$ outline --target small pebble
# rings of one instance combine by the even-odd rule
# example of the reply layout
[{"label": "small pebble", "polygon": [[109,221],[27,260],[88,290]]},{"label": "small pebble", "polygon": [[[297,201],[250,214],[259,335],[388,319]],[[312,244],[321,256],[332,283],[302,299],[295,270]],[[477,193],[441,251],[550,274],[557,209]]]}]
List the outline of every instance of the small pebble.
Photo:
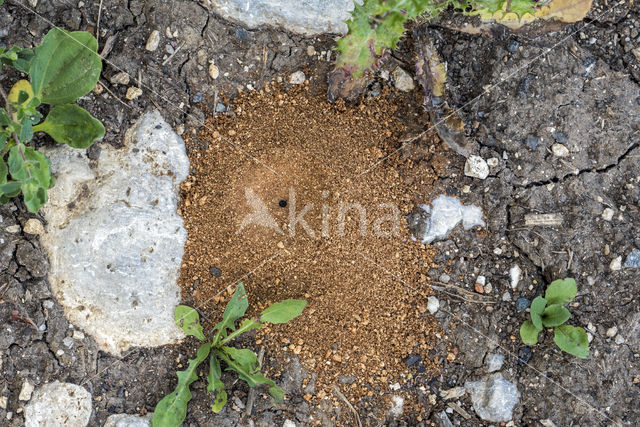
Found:
[{"label": "small pebble", "polygon": [[450,279],[450,276],[448,274],[444,273],[442,273],[439,278],[439,281],[443,283],[449,283]]},{"label": "small pebble", "polygon": [[44,233],[44,228],[42,222],[36,219],[32,218],[30,218],[30,219],[26,221],[24,228],[25,233],[31,234],[34,235],[40,235]]},{"label": "small pebble", "polygon": [[78,330],[74,330],[73,335],[73,339],[79,341],[81,341],[85,339],[85,336],[83,332]]},{"label": "small pebble", "polygon": [[531,359],[532,355],[532,351],[530,347],[526,346],[521,348],[518,352],[518,359],[517,363],[520,365],[523,365],[527,363]]},{"label": "small pebble", "polygon": [[622,335],[618,334],[615,338],[615,343],[619,345],[623,344],[625,341],[624,337]]},{"label": "small pebble", "polygon": [[504,355],[498,354],[490,354],[485,357],[485,362],[489,373],[497,371],[501,369],[505,359]]},{"label": "small pebble", "polygon": [[397,67],[393,72],[393,76],[395,84],[395,88],[401,91],[405,92],[409,92],[415,88],[415,84],[413,79],[406,71],[399,67]]},{"label": "small pebble", "polygon": [[220,277],[222,274],[222,270],[219,268],[215,266],[211,266],[209,269],[209,273],[213,276],[216,277]]},{"label": "small pebble", "polygon": [[617,335],[618,330],[617,326],[610,327],[612,328],[607,329],[606,334],[607,337],[612,338]]},{"label": "small pebble", "polygon": [[153,30],[155,31],[152,31],[148,39],[146,44],[145,49],[152,52],[156,50],[158,48],[160,40],[160,34],[158,30]]},{"label": "small pebble", "polygon": [[439,309],[440,303],[438,299],[434,296],[429,296],[427,302],[427,308],[428,310],[431,314],[435,314]]},{"label": "small pebble", "polygon": [[569,155],[569,150],[564,145],[557,143],[556,143],[552,145],[552,150],[553,154],[557,157],[565,157]]},{"label": "small pebble", "polygon": [[624,266],[627,268],[640,268],[640,250],[636,249],[634,249],[626,258]]},{"label": "small pebble", "polygon": [[115,85],[125,85],[129,84],[130,80],[130,75],[126,72],[122,71],[122,72],[117,73],[110,78],[110,82]]},{"label": "small pebble", "polygon": [[65,337],[63,340],[63,344],[68,348],[72,348],[74,343],[74,341],[72,337]]},{"label": "small pebble", "polygon": [[499,159],[495,157],[494,157],[487,159],[487,165],[492,168],[497,167],[499,163]]},{"label": "small pebble", "polygon": [[23,384],[20,392],[18,398],[21,401],[27,401],[31,399],[32,394],[34,390],[34,385],[29,382],[30,381],[25,381]]},{"label": "small pebble", "polygon": [[486,179],[489,174],[489,168],[486,161],[480,157],[475,155],[471,155],[465,162],[464,170],[464,174],[469,177],[476,178],[483,180]]},{"label": "small pebble", "polygon": [[139,88],[134,86],[130,86],[132,87],[129,87],[126,93],[126,97],[128,100],[132,100],[136,99],[140,96],[142,95],[142,90]]},{"label": "small pebble", "polygon": [[219,68],[214,64],[210,64],[209,67],[209,74],[211,78],[215,80],[216,79],[219,77]]},{"label": "small pebble", "polygon": [[296,71],[289,76],[289,83],[295,85],[299,85],[304,83],[306,79],[306,78],[305,74],[301,71]]},{"label": "small pebble", "polygon": [[602,213],[602,216],[603,220],[607,221],[611,221],[614,215],[614,213],[613,209],[609,208],[605,208]]},{"label": "small pebble", "polygon": [[404,359],[404,363],[409,366],[411,366],[420,363],[422,360],[420,355],[418,354],[413,354]]},{"label": "small pebble", "polygon": [[5,228],[5,232],[6,231],[13,234],[20,232],[20,225],[16,224],[15,224]]},{"label": "small pebble", "polygon": [[511,292],[505,292],[502,296],[502,300],[506,302],[511,301],[512,297],[510,293]]},{"label": "small pebble", "polygon": [[527,309],[530,305],[530,301],[525,297],[518,297],[516,301],[516,310],[519,311],[523,311]]},{"label": "small pebble", "polygon": [[617,271],[621,270],[622,266],[622,257],[620,256],[618,256],[611,261],[610,266],[611,271]]},{"label": "small pebble", "polygon": [[307,54],[308,56],[312,56],[316,55],[316,51],[314,47],[314,46],[311,45],[307,47]]}]

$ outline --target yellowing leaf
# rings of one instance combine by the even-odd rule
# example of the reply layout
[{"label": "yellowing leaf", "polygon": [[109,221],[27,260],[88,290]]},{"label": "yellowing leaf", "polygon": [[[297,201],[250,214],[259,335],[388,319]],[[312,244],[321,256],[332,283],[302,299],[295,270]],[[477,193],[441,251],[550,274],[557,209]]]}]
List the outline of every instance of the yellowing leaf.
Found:
[{"label": "yellowing leaf", "polygon": [[497,22],[512,29],[517,29],[538,19],[549,20],[554,20],[566,23],[572,23],[582,20],[590,10],[593,0],[553,0],[547,5],[543,6],[536,10],[534,15],[527,13],[519,18],[517,14],[506,11],[506,3],[501,11],[493,13],[486,10],[480,10],[479,14],[483,22]]},{"label": "yellowing leaf", "polygon": [[26,80],[20,80],[14,84],[14,85],[10,90],[8,97],[10,102],[15,103],[19,103],[19,96],[20,92],[25,92],[29,97],[21,103],[25,104],[34,97],[34,93],[30,83]]}]

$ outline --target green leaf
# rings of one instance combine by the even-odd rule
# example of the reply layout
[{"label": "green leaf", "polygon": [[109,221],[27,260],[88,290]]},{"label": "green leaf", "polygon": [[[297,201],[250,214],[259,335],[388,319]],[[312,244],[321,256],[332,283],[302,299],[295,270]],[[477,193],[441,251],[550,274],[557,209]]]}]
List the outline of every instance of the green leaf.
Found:
[{"label": "green leaf", "polygon": [[588,338],[586,332],[581,328],[568,325],[562,325],[554,329],[554,341],[561,350],[580,358],[587,358],[589,355],[589,347]]},{"label": "green leaf", "polygon": [[7,126],[11,123],[11,119],[10,119],[8,114],[6,110],[2,108],[0,108],[0,126]]},{"label": "green leaf", "polygon": [[178,383],[174,391],[162,399],[157,405],[154,412],[153,423],[153,427],[179,427],[186,417],[187,405],[192,397],[189,387],[197,378],[196,368],[208,357],[211,349],[211,343],[205,343],[198,349],[196,359],[190,360],[186,370],[177,372],[178,379]]},{"label": "green leaf", "polygon": [[36,95],[44,103],[55,105],[73,102],[94,88],[98,80],[102,67],[101,59],[97,52],[98,42],[89,32],[69,32],[55,27],[43,38],[41,45],[36,47],[29,71],[32,86]]},{"label": "green leaf", "polygon": [[218,331],[213,341],[214,345],[218,344],[221,336],[226,336],[226,329],[234,330],[235,328],[234,324],[236,320],[243,316],[248,308],[248,300],[244,286],[240,282],[237,286],[233,296],[227,305],[224,312],[222,321],[215,325],[214,329]]},{"label": "green leaf", "polygon": [[6,164],[2,158],[0,158],[0,185],[4,185],[7,182],[8,168]]},{"label": "green leaf", "polygon": [[536,297],[531,304],[530,311],[532,322],[538,331],[542,330],[542,315],[546,306],[547,302],[544,298],[540,297]]},{"label": "green leaf", "polygon": [[200,321],[198,312],[193,308],[183,305],[178,305],[174,311],[174,318],[177,325],[179,327],[188,335],[193,336],[202,341],[206,340]]},{"label": "green leaf", "polygon": [[28,73],[30,66],[31,61],[33,57],[33,51],[30,49],[23,49],[13,45],[10,49],[6,50],[0,47],[0,70],[3,65],[7,65],[11,66],[15,68],[19,71],[24,73]]},{"label": "green leaf", "polygon": [[274,381],[265,377],[260,371],[260,365],[256,355],[253,351],[246,349],[238,349],[231,347],[222,347],[222,350],[216,350],[216,354],[227,364],[227,370],[235,371],[242,380],[246,381],[249,386],[253,388],[257,385],[265,384],[269,386],[269,392],[277,403],[283,400],[284,392],[276,385]]},{"label": "green leaf", "polygon": [[273,304],[262,312],[260,318],[261,321],[276,324],[286,323],[291,320],[300,315],[308,302],[304,300],[299,300],[289,299]]},{"label": "green leaf", "polygon": [[522,325],[520,329],[520,335],[523,342],[528,345],[536,345],[538,341],[538,337],[539,331],[534,325],[531,321],[525,321]]},{"label": "green leaf", "polygon": [[224,384],[221,380],[221,371],[220,362],[216,354],[212,352],[210,358],[209,373],[207,379],[208,383],[207,390],[208,394],[216,393],[214,403],[211,407],[214,413],[219,413],[227,402],[227,395]]},{"label": "green leaf", "polygon": [[246,319],[242,321],[242,322],[239,328],[230,334],[219,343],[223,345],[231,341],[240,335],[253,329],[261,329],[262,324],[255,319]]},{"label": "green leaf", "polygon": [[22,183],[17,181],[10,181],[0,185],[0,193],[10,198],[17,196],[21,191]]},{"label": "green leaf", "polygon": [[43,205],[47,202],[48,198],[46,189],[40,185],[33,177],[22,184],[22,190],[24,198],[24,202],[29,211],[33,213],[37,213]]},{"label": "green leaf", "polygon": [[571,316],[570,311],[563,306],[559,304],[552,304],[547,307],[544,312],[542,318],[543,325],[546,327],[555,327],[561,325],[567,321]]},{"label": "green leaf", "polygon": [[94,118],[84,109],[74,104],[67,104],[53,107],[44,121],[38,125],[34,127],[34,131],[42,131],[48,133],[57,143],[65,143],[72,147],[81,149],[88,148],[95,140],[103,137],[105,133],[105,129],[101,122]]},{"label": "green leaf", "polygon": [[25,159],[23,159],[21,152],[21,147],[24,148],[24,146],[16,145],[10,149],[8,159],[9,171],[13,179],[20,181],[25,181],[28,177]]},{"label": "green leaf", "polygon": [[549,304],[563,304],[572,301],[575,297],[577,293],[577,285],[575,280],[571,278],[567,278],[565,279],[553,281],[546,290],[545,297]]}]

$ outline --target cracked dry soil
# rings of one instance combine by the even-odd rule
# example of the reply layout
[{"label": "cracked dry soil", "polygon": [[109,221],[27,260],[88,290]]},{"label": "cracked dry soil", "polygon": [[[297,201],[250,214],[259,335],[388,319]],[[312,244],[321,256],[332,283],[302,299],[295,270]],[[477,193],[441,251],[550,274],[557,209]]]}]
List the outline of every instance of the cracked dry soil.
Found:
[{"label": "cracked dry soil", "polygon": [[[433,178],[414,183],[416,200],[427,202],[443,192],[483,208],[487,225],[484,234],[457,230],[447,239],[433,244],[435,266],[421,272],[436,287],[448,275],[449,293],[435,291],[442,308],[434,318],[448,335],[428,357],[441,370],[427,375],[415,365],[405,367],[411,377],[403,387],[414,396],[420,410],[407,409],[402,416],[383,421],[390,425],[441,425],[436,415],[451,405],[440,393],[485,375],[484,358],[491,352],[507,356],[501,373],[516,384],[522,396],[513,413],[515,425],[537,425],[543,419],[558,425],[636,425],[640,420],[640,334],[637,298],[640,291],[640,269],[610,267],[640,246],[639,60],[630,51],[639,45],[640,16],[638,4],[623,2],[596,3],[587,20],[552,33],[537,35],[498,32],[489,38],[450,31],[443,20],[428,27],[448,65],[450,103],[461,110],[468,136],[478,143],[481,157],[498,160],[485,181],[463,176],[464,161],[430,137],[403,148],[393,160],[398,173],[410,180],[414,168]],[[100,25],[101,49],[108,37],[115,37],[100,80],[106,89],[89,94],[80,104],[105,123],[107,134],[102,144],[119,145],[125,130],[143,111],[158,107],[178,131],[193,132],[203,124],[206,110],[213,111],[248,83],[256,88],[301,69],[321,88],[330,64],[306,53],[309,44],[319,52],[333,47],[331,36],[309,39],[270,29],[250,31],[209,14],[195,1],[147,2],[132,0],[105,2]],[[19,200],[1,207],[0,248],[0,397],[7,397],[7,405],[0,405],[0,425],[23,425],[19,393],[25,380],[37,386],[56,379],[83,385],[93,395],[92,425],[101,425],[110,413],[147,413],[174,386],[176,365],[193,354],[193,346],[132,350],[119,360],[99,351],[90,336],[66,346],[74,332],[51,293],[46,278],[47,262],[36,237],[21,231],[30,215]],[[316,420],[331,426],[336,419],[351,423],[346,406],[325,401],[311,404],[302,397],[307,379],[313,376],[293,357],[285,364],[277,351],[266,351],[264,364],[270,370],[283,372],[278,382],[292,398],[275,408],[268,399],[257,399],[252,415],[246,417],[238,404],[245,403],[249,389],[227,377],[230,403],[220,416],[212,417],[202,381],[195,382],[186,425],[282,425],[287,418],[305,426]],[[521,345],[517,330],[527,314],[516,309],[516,298],[534,299],[554,277],[575,276],[580,291],[572,307],[572,323],[587,328],[592,336],[590,359],[576,360],[556,349],[548,333],[534,349]],[[30,46],[49,30],[49,21],[67,28],[95,31],[99,1],[85,1],[82,9],[66,1],[39,0],[33,14],[9,0],[0,9],[0,43]],[[466,394],[453,402],[461,409],[446,414],[454,425],[481,425]],[[129,72],[133,86],[140,77],[144,95],[135,100],[125,100],[126,86],[109,83],[120,69]],[[387,411],[366,398],[353,403],[365,425],[381,425],[378,413]],[[399,64],[411,72],[412,42],[409,37],[385,66],[390,70]],[[526,226],[524,215],[546,213],[561,215],[560,227]],[[143,50],[150,31],[161,28],[162,42],[157,52]],[[484,293],[470,301],[458,289],[472,291],[478,275],[486,277]],[[514,289],[508,271],[517,263],[523,275]],[[221,72],[213,81],[206,71],[212,58]],[[564,145],[569,155],[559,157],[554,154],[554,144]],[[418,91],[405,95],[410,102],[420,103]],[[37,326],[11,319],[14,311]],[[181,49],[167,62],[169,46]],[[2,72],[2,85],[17,76]],[[489,93],[467,104],[494,83]],[[100,144],[88,152],[97,159]],[[252,337],[245,344],[258,348]],[[615,337],[606,333],[616,325]]]}]

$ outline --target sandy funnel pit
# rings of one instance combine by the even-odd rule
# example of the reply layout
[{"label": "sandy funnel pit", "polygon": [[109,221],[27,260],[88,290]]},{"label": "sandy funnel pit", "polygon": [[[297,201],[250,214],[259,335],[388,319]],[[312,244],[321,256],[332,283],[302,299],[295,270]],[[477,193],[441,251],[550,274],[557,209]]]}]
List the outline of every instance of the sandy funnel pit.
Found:
[{"label": "sandy funnel pit", "polygon": [[[314,95],[308,85],[287,91],[271,86],[262,91],[241,95],[233,104],[237,117],[218,116],[208,120],[205,131],[187,142],[192,174],[182,186],[183,196],[180,208],[188,233],[180,280],[184,300],[202,309],[209,318],[209,326],[218,321],[235,283],[242,281],[247,289],[252,315],[268,305],[289,297],[309,300],[304,314],[289,324],[263,328],[256,338],[256,347],[264,346],[268,355],[286,358],[296,354],[309,370],[317,375],[315,395],[306,395],[307,400],[331,395],[331,387],[336,383],[354,403],[366,396],[382,397],[392,392],[388,385],[405,382],[410,370],[402,359],[411,354],[421,354],[427,376],[437,370],[428,351],[433,348],[437,328],[425,305],[430,292],[423,273],[432,266],[433,249],[411,240],[404,218],[417,203],[417,189],[406,182],[421,182],[419,170],[410,170],[418,179],[405,179],[396,167],[395,155],[365,174],[361,174],[399,146],[404,127],[396,115],[402,101],[388,94],[369,100],[357,107],[329,105],[323,94]],[[361,213],[366,215],[366,228],[362,230]],[[345,384],[344,377],[354,377],[352,384]],[[344,209],[356,202],[361,208]]]}]

